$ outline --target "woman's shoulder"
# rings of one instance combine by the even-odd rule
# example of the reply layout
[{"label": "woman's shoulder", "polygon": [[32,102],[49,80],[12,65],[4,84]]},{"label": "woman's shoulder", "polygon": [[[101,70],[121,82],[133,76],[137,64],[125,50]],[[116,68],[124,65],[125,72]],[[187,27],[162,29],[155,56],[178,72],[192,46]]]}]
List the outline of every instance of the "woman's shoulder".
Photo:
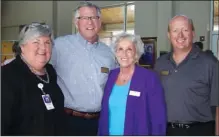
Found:
[{"label": "woman's shoulder", "polygon": [[120,70],[119,66],[118,68],[117,68],[110,70],[109,75],[108,73],[108,77],[115,76],[117,75],[115,74],[118,74]]},{"label": "woman's shoulder", "polygon": [[156,72],[152,69],[148,69],[138,65],[136,65],[136,69],[137,67],[136,71],[140,74],[142,75],[153,76],[151,77],[156,76]]},{"label": "woman's shoulder", "polygon": [[2,66],[1,67],[2,80],[4,78],[10,78],[10,76],[16,76],[16,73],[18,73],[16,64],[14,60],[13,61],[9,63]]}]

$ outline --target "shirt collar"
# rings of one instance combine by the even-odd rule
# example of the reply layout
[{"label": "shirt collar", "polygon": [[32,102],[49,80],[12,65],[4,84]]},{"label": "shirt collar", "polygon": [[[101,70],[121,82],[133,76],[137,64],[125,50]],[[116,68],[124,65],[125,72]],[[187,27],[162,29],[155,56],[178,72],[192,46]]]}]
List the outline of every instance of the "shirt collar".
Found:
[{"label": "shirt collar", "polygon": [[[193,44],[192,47],[192,48],[187,57],[186,58],[190,57],[189,58],[191,57],[192,58],[197,58],[199,54],[201,51],[201,50],[198,46]],[[168,53],[167,59],[169,60],[173,60],[172,55],[173,55],[173,51],[172,49],[170,53]]]},{"label": "shirt collar", "polygon": [[[88,41],[86,39],[85,40],[83,36],[81,36],[81,34],[78,32],[76,35],[77,35],[77,37],[78,37],[79,41],[81,41],[83,43],[83,45],[85,45],[86,47],[89,45],[89,46],[93,46],[91,48],[93,47],[96,48],[99,44],[100,41],[99,41],[99,36],[97,40],[97,42],[95,42],[93,44]],[[89,48],[90,48],[90,47]]]}]

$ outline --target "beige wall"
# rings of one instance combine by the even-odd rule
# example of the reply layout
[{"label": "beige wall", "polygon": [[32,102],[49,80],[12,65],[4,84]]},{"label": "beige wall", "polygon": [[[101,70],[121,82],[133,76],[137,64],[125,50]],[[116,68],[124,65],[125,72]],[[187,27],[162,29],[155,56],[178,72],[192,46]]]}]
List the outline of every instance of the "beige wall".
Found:
[{"label": "beige wall", "polygon": [[2,39],[5,40],[12,40],[17,39],[17,37],[19,30],[19,25],[25,24],[33,22],[43,22],[47,23],[52,26],[53,24],[53,20],[52,12],[53,14],[52,5],[52,1],[3,1],[2,8]]},{"label": "beige wall", "polygon": [[[158,37],[157,46],[158,44],[158,54],[160,50],[169,50],[170,46],[166,34],[168,22],[171,17],[176,14],[183,14],[187,15],[193,19],[195,24],[196,32],[196,40],[199,40],[199,36],[205,36],[206,40],[204,44],[206,50],[209,46],[209,34],[210,12],[210,1],[135,1],[135,33],[140,35],[143,37]],[[72,29],[72,23],[73,11],[76,7],[79,1],[14,1],[4,2],[2,17],[2,39],[17,39],[18,28],[17,28],[20,24],[24,24],[29,23],[33,21],[43,21],[47,23],[52,26],[57,36],[71,34],[74,27],[74,25]],[[101,7],[110,6],[110,5],[119,4],[126,1],[92,1]]]}]

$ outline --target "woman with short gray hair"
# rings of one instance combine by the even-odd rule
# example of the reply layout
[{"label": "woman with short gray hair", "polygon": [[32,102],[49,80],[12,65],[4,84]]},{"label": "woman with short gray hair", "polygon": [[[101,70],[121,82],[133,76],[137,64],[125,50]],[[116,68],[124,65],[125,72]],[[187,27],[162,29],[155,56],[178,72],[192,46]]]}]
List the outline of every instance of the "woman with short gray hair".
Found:
[{"label": "woman with short gray hair", "polygon": [[127,34],[120,34],[117,38],[113,47],[116,58],[120,66],[119,68],[112,70],[109,74],[107,82],[105,88],[102,103],[102,107],[100,115],[99,124],[98,135],[123,135],[127,136],[134,135],[166,135],[166,113],[164,96],[162,87],[159,79],[157,75],[153,72],[137,65],[138,59],[142,55],[143,51],[143,44],[140,37],[135,35]]},{"label": "woman with short gray hair", "polygon": [[121,33],[120,35],[116,36],[116,40],[115,40],[113,45],[112,43],[112,48],[115,55],[116,55],[116,51],[120,41],[124,40],[127,39],[125,40],[130,40],[133,44],[134,45],[136,50],[135,63],[138,62],[139,59],[144,52],[144,45],[142,41],[140,36],[138,35],[134,35],[126,33]]},{"label": "woman with short gray hair", "polygon": [[33,23],[25,26],[21,31],[18,39],[18,43],[15,49],[16,57],[12,62],[2,67],[2,110],[1,108],[2,116],[2,124],[1,135],[35,135],[33,136],[42,135],[44,136],[49,135],[63,135],[65,122],[64,103],[64,97],[56,81],[57,77],[56,73],[52,65],[48,64],[51,56],[51,50],[53,43],[53,35],[51,30],[48,25],[44,24],[37,23]]}]

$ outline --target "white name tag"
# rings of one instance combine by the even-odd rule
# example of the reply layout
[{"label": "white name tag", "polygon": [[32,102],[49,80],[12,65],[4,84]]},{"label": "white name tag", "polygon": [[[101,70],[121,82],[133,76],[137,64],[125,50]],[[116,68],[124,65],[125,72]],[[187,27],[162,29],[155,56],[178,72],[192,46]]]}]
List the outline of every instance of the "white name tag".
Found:
[{"label": "white name tag", "polygon": [[140,92],[136,91],[134,91],[130,90],[129,95],[133,96],[140,97]]}]

